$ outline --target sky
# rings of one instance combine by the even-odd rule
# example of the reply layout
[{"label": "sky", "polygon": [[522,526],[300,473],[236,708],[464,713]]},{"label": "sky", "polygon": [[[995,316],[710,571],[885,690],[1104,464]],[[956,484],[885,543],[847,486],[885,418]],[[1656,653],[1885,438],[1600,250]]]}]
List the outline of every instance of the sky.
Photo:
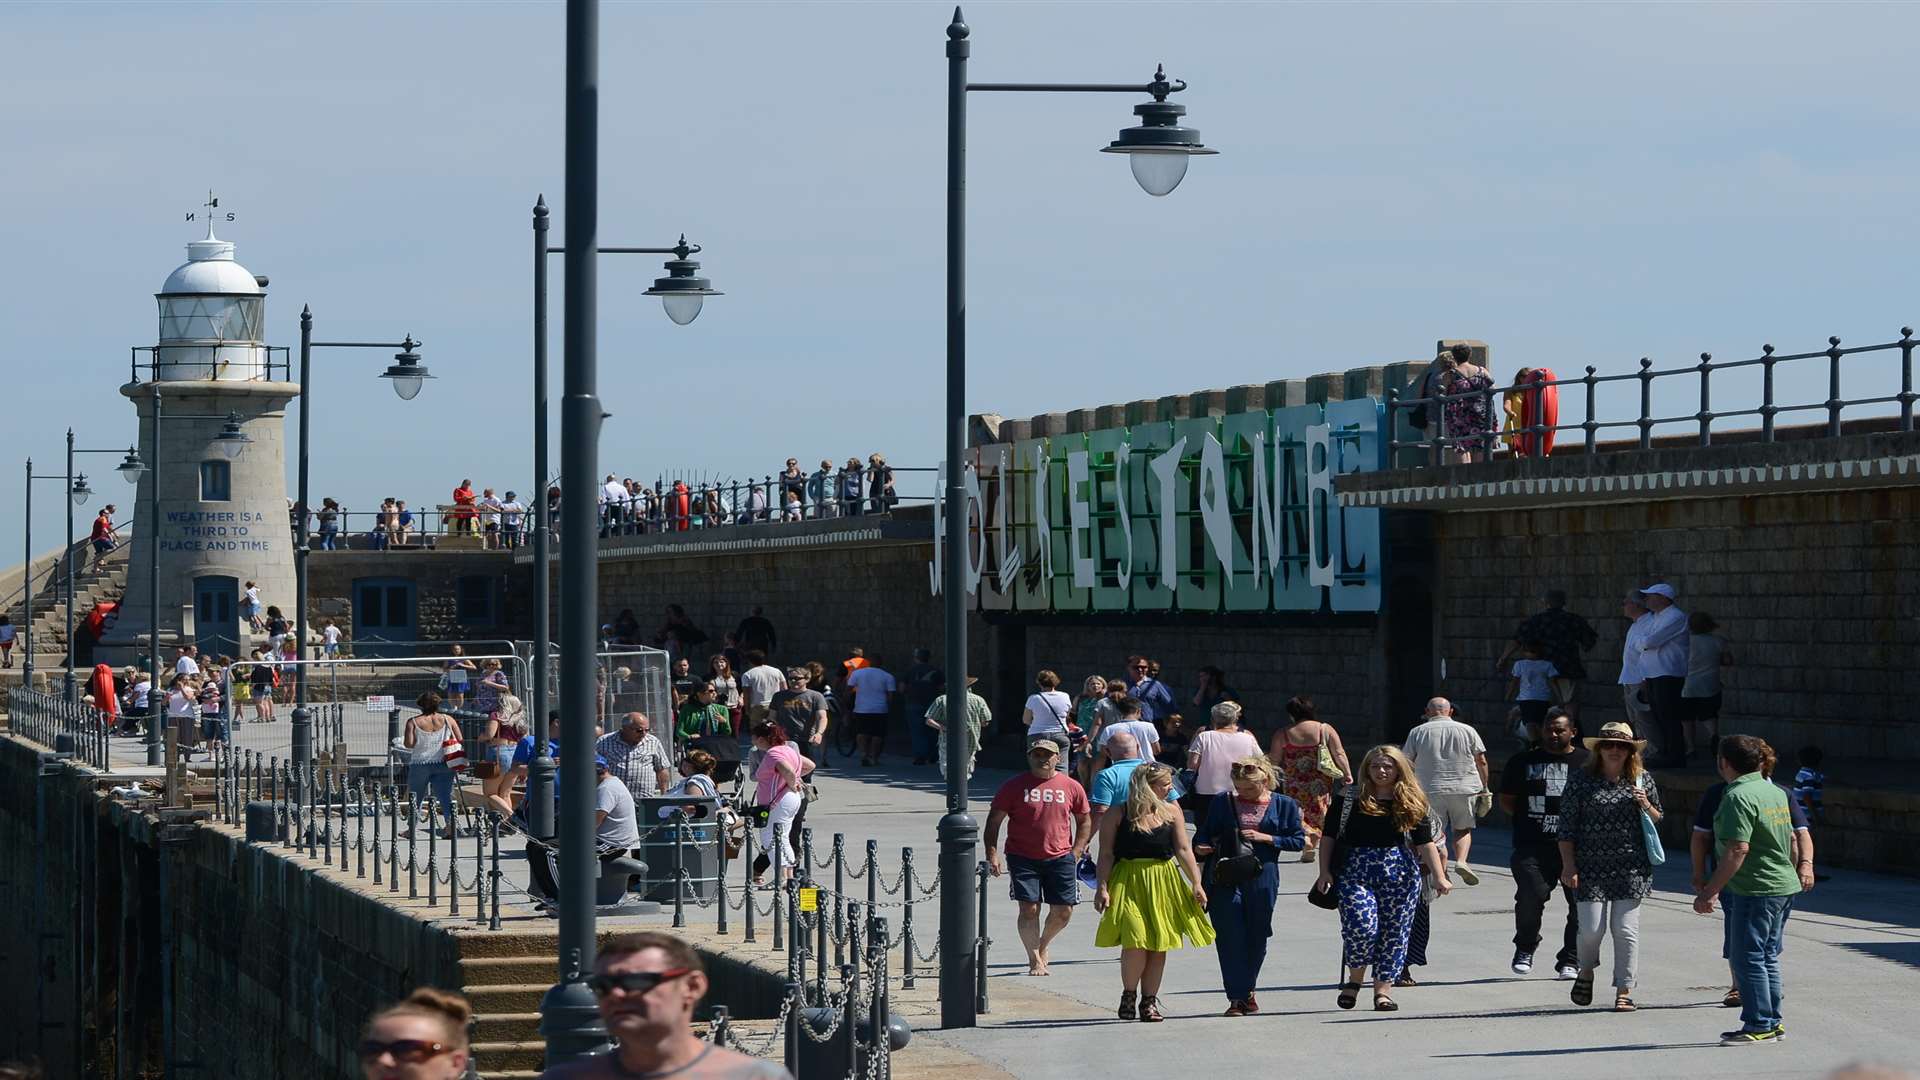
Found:
[{"label": "sky", "polygon": [[[1159,61],[1192,87],[1176,98],[1219,156],[1200,159],[1170,197],[1142,194],[1119,156],[1095,153],[1133,120],[1126,95],[973,95],[969,104],[968,410],[1012,417],[1425,357],[1440,337],[1489,341],[1497,376],[1531,363],[1571,372],[1753,356],[1768,341],[1786,352],[1896,339],[1917,312],[1906,250],[1920,146],[1910,53],[1920,8],[1890,4],[975,3],[968,3],[974,81],[1146,81]],[[318,339],[417,339],[436,379],[411,403],[376,378],[389,356],[360,350],[315,353],[312,489],[364,511],[385,495],[442,502],[457,482],[531,490],[531,204],[543,192],[563,233],[563,8],[560,3],[7,4],[0,132],[0,336],[12,448],[57,470],[66,426],[95,448],[131,442],[135,410],[119,395],[129,348],[155,342],[154,292],[201,232],[184,218],[215,190],[243,265],[269,277],[268,339],[297,346],[300,306],[313,305]],[[670,469],[736,476],[881,450],[897,466],[937,461],[944,387],[945,25],[945,3],[606,3],[601,14],[600,242],[663,247],[685,232],[721,296],[690,327],[675,327],[642,291],[663,271],[653,256],[604,257],[599,270],[599,387],[607,412],[601,469],[648,480]],[[1781,368],[1781,399],[1824,399],[1824,363]],[[17,537],[22,470],[0,463],[0,537]],[[1848,397],[1897,390],[1897,372],[1884,359],[1848,377]],[[561,386],[562,260],[551,265],[552,386]],[[49,485],[35,507],[36,549],[56,543],[63,513]],[[99,456],[81,465],[125,512],[130,493]],[[1729,381],[1714,404],[1756,404]],[[1630,411],[1626,388],[1601,414]]]}]

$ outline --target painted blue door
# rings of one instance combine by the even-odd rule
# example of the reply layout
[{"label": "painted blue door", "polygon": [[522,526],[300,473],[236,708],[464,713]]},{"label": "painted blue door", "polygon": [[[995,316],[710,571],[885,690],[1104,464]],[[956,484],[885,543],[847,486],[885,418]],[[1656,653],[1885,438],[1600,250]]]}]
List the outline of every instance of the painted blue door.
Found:
[{"label": "painted blue door", "polygon": [[414,655],[414,643],[418,637],[416,621],[416,594],[414,581],[398,578],[364,578],[355,580],[353,588],[353,654],[357,657],[400,657]]},{"label": "painted blue door", "polygon": [[203,656],[241,656],[238,610],[238,584],[234,577],[216,576],[196,578],[194,584],[195,606],[195,641]]}]

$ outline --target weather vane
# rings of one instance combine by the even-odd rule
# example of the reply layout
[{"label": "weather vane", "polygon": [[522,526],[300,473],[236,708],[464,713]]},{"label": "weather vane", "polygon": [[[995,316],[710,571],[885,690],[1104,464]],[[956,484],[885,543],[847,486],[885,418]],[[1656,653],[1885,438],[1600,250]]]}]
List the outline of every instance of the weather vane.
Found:
[{"label": "weather vane", "polygon": [[[213,237],[213,225],[218,214],[219,201],[212,190],[209,190],[207,201],[204,203],[206,220],[208,231],[208,239]],[[186,221],[191,222],[196,221],[199,212],[189,211],[186,215]],[[236,215],[232,212],[227,212],[222,220],[226,222],[232,222],[236,220]]]}]

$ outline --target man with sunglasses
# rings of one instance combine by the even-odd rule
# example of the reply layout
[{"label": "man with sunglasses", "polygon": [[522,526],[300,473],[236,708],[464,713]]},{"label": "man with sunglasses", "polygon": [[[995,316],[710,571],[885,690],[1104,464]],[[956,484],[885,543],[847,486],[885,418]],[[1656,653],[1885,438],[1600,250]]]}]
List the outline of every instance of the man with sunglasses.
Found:
[{"label": "man with sunglasses", "polygon": [[622,1077],[671,1077],[675,1080],[792,1080],[791,1074],[777,1062],[759,1059],[704,1041],[694,1035],[694,1012],[710,986],[700,956],[682,940],[666,933],[646,932],[616,937],[601,946],[588,985],[596,997],[598,1012],[617,1047],[609,1053],[544,1071],[542,1080],[615,1080]]},{"label": "man with sunglasses", "polygon": [[825,696],[809,688],[810,673],[802,666],[787,669],[785,687],[771,695],[768,717],[778,723],[804,756],[818,764],[823,764],[821,750],[829,723],[828,704]]},{"label": "man with sunglasses", "polygon": [[1175,702],[1172,692],[1165,684],[1151,674],[1151,663],[1145,656],[1135,655],[1127,659],[1127,689],[1129,694],[1140,702],[1142,720],[1158,728],[1164,723],[1166,717],[1175,711]]}]

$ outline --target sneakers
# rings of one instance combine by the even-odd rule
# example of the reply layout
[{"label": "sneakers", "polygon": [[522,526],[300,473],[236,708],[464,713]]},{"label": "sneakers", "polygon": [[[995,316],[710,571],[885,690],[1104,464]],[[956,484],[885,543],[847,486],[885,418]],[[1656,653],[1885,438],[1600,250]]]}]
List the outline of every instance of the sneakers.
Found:
[{"label": "sneakers", "polygon": [[1526,951],[1516,951],[1511,962],[1511,969],[1514,974],[1523,976],[1530,973],[1533,963],[1533,953]]},{"label": "sneakers", "polygon": [[1574,965],[1569,964],[1559,966],[1556,970],[1556,980],[1565,981],[1576,979],[1578,975],[1578,968]]},{"label": "sneakers", "polygon": [[1784,1038],[1785,1032],[1783,1027],[1777,1027],[1769,1030],[1758,1031],[1736,1030],[1722,1033],[1720,1041],[1721,1045],[1747,1045],[1779,1041]]},{"label": "sneakers", "polygon": [[1454,868],[1462,882],[1469,886],[1477,886],[1480,880],[1477,874],[1470,869],[1465,863],[1455,863]]}]

